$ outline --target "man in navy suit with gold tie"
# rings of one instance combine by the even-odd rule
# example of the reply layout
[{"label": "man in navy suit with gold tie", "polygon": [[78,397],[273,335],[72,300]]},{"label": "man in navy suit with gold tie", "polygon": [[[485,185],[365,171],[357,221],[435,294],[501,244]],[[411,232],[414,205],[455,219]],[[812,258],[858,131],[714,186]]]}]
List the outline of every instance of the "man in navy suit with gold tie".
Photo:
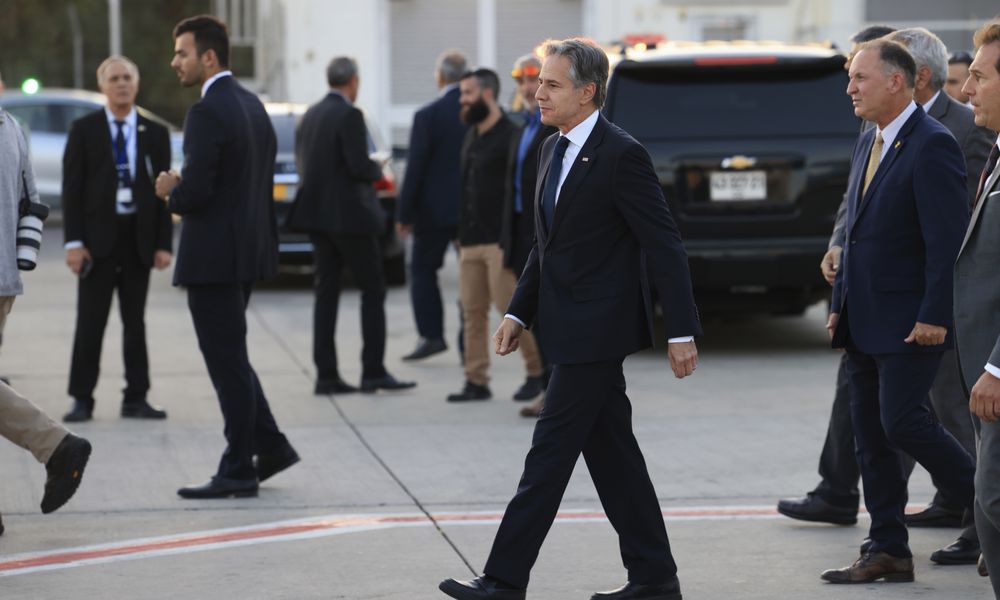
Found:
[{"label": "man in navy suit with gold tie", "polygon": [[906,480],[896,449],[906,452],[929,471],[935,481],[965,508],[972,509],[974,459],[936,419],[927,398],[944,351],[952,346],[952,271],[970,214],[963,153],[951,133],[913,101],[916,63],[905,47],[893,41],[877,40],[862,45],[852,60],[848,90],[858,116],[877,125],[860,136],[854,155],[849,179],[846,244],[835,282],[828,324],[834,347],[846,349],[856,452],[863,480],[866,506],[871,517],[870,540],[861,557],[849,567],[825,571],[821,578],[832,583],[866,583],[879,580],[898,582],[913,581],[914,573],[904,514],[907,497]]},{"label": "man in navy suit with gold tie", "polygon": [[655,287],[661,302],[670,364],[678,379],[693,374],[698,356],[693,337],[701,333],[685,251],[648,154],[638,142],[601,116],[609,68],[607,55],[590,40],[572,39],[548,42],[537,94],[543,123],[560,129],[542,146],[535,205],[536,239],[504,320],[494,336],[498,355],[516,351],[523,328],[538,323],[539,343],[553,366],[545,407],[537,424],[518,490],[506,510],[482,576],[470,581],[445,580],[439,589],[458,600],[524,600],[531,569],[555,516],[579,454],[583,455],[609,520],[619,534],[623,562],[628,572],[628,582],[621,589],[594,594],[596,600],[680,600],[681,592],[659,504],[631,426],[631,406],[625,391],[623,360],[630,354],[650,346],[653,340],[650,283]]}]

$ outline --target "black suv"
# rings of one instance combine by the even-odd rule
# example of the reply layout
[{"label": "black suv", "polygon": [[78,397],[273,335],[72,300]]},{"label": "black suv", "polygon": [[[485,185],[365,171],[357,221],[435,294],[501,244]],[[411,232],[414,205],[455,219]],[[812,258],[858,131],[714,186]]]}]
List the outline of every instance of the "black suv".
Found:
[{"label": "black suv", "polygon": [[604,114],[647,147],[688,251],[696,298],[703,313],[746,313],[799,314],[812,304],[829,296],[830,288],[820,275],[819,264],[826,249],[835,215],[846,189],[851,153],[861,125],[845,92],[848,82],[844,56],[828,47],[748,43],[667,44],[653,50],[627,51],[613,65]]}]

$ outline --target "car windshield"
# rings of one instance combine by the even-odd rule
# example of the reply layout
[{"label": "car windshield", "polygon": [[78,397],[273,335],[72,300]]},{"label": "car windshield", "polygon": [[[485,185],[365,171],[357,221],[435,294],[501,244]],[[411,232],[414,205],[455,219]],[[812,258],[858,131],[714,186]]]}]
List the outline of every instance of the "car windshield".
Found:
[{"label": "car windshield", "polygon": [[620,68],[615,71],[610,120],[642,140],[696,139],[726,139],[772,137],[803,137],[856,135],[859,126],[846,93],[848,78],[842,66],[825,66],[821,69],[796,67],[762,69],[643,67]]},{"label": "car windshield", "polygon": [[291,113],[284,114],[272,114],[271,119],[277,139],[277,150],[278,154],[294,154],[295,150],[295,130],[297,122],[297,116]]}]

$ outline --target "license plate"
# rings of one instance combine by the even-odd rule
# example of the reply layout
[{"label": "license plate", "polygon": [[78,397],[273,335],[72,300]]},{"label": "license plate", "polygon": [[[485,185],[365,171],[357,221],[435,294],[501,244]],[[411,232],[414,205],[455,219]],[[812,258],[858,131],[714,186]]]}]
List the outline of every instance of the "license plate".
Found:
[{"label": "license plate", "polygon": [[762,170],[754,171],[724,172],[711,172],[710,177],[710,197],[712,201],[748,201],[763,200],[767,199],[766,178],[766,173]]},{"label": "license plate", "polygon": [[273,199],[276,201],[290,201],[294,200],[296,189],[296,185],[286,184],[274,184],[273,195]]}]

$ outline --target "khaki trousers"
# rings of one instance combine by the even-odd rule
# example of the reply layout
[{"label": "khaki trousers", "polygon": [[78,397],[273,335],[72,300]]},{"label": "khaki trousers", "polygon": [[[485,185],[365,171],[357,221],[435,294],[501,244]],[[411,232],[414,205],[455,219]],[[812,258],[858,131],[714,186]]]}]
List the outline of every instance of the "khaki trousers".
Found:
[{"label": "khaki trousers", "polygon": [[[67,429],[55,422],[31,402],[0,380],[0,435],[17,445],[31,452],[39,462],[45,464],[68,433]],[[14,296],[0,296],[0,333],[2,333],[6,318],[14,302]]]},{"label": "khaki trousers", "polygon": [[[462,246],[459,253],[459,288],[464,319],[465,373],[467,381],[479,385],[487,385],[489,381],[490,354],[493,350],[494,344],[489,327],[489,310],[491,302],[500,314],[504,315],[518,281],[512,271],[503,267],[503,252],[498,244]],[[525,330],[520,337],[519,349],[524,359],[527,376],[538,377],[543,371],[541,359],[537,344],[531,332]]]}]

